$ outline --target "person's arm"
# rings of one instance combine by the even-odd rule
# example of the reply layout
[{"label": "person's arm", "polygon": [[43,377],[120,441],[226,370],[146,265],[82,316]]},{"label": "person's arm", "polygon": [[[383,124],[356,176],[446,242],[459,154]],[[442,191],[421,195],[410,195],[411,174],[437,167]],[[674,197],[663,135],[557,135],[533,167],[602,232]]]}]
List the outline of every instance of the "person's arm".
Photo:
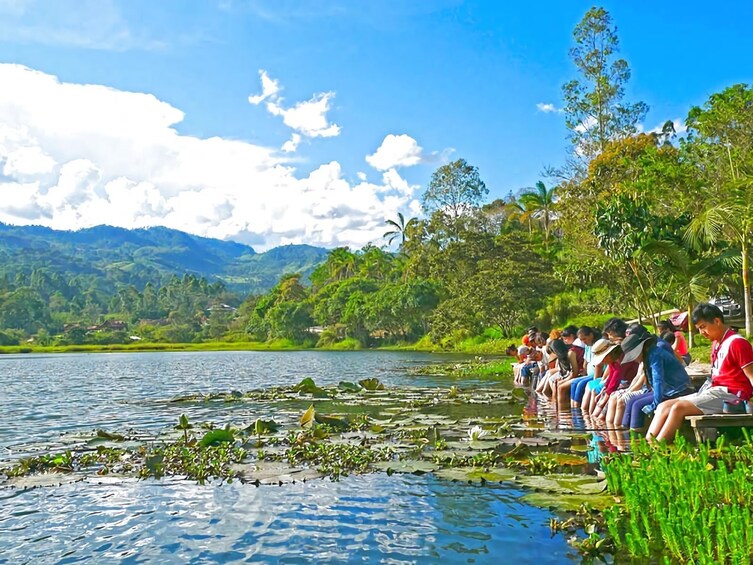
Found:
[{"label": "person's arm", "polygon": [[661,357],[655,349],[650,356],[651,378],[654,396],[654,401],[643,409],[644,413],[648,414],[654,411],[663,398],[664,380],[664,365]]},{"label": "person's arm", "polygon": [[753,363],[751,364],[746,365],[748,366],[743,367],[743,371],[746,376],[751,382],[753,385]]}]

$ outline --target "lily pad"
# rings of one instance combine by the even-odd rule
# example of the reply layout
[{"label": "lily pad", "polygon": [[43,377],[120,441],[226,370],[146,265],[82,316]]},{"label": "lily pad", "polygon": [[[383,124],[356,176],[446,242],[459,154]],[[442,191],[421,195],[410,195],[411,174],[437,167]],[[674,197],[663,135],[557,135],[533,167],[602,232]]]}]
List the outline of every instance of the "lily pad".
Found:
[{"label": "lily pad", "polygon": [[400,473],[420,475],[433,472],[437,470],[438,466],[432,462],[420,460],[403,460],[401,461],[386,461],[378,462],[373,466],[376,468],[385,471],[389,475],[393,473]]},{"label": "lily pad", "polygon": [[598,494],[604,492],[606,488],[606,481],[599,480],[595,477],[579,475],[565,474],[552,474],[543,476],[539,475],[522,476],[517,481],[524,486],[552,493],[565,494],[590,495]]},{"label": "lily pad", "polygon": [[361,386],[355,383],[345,381],[341,381],[338,385],[338,389],[345,392],[360,392],[362,388]]},{"label": "lily pad", "polygon": [[358,380],[358,384],[366,390],[371,391],[384,390],[384,385],[377,378],[371,377],[373,378],[363,379],[359,381]]},{"label": "lily pad", "polygon": [[516,474],[512,469],[504,468],[495,468],[488,470],[482,468],[472,467],[459,467],[453,468],[440,469],[434,473],[439,478],[447,480],[463,482],[498,482],[511,481],[515,479]]},{"label": "lily pad", "polygon": [[607,495],[585,495],[563,494],[540,492],[535,492],[527,494],[520,498],[521,501],[531,505],[552,510],[566,512],[577,512],[584,503],[595,510],[603,510],[615,504],[614,497]]},{"label": "lily pad", "polygon": [[58,486],[83,481],[86,475],[66,473],[44,473],[17,477],[13,477],[2,483],[2,487],[13,487],[23,489],[29,489],[33,488]]},{"label": "lily pad", "polygon": [[215,429],[207,432],[203,437],[199,443],[203,447],[210,446],[228,442],[233,442],[235,438],[232,432],[227,429]]}]

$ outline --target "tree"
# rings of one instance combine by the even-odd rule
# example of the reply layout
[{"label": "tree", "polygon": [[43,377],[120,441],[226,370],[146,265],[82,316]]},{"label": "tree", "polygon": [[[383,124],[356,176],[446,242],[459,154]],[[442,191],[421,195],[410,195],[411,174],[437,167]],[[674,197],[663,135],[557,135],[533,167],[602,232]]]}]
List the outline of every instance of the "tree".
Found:
[{"label": "tree", "polygon": [[741,269],[744,297],[746,335],[751,336],[751,302],[749,274],[749,256],[753,238],[753,86],[738,84],[711,96],[703,108],[695,107],[689,113],[687,124],[691,137],[690,143],[699,146],[697,153],[702,155],[701,169],[706,181],[706,189],[698,195],[701,207],[688,228],[687,235],[690,242],[712,244],[725,240],[740,247]]},{"label": "tree", "polygon": [[484,183],[481,179],[477,167],[468,164],[464,159],[459,159],[437,169],[432,175],[431,180],[423,196],[423,204],[428,212],[439,212],[446,220],[450,231],[456,239],[457,236],[459,219],[481,205],[483,198],[489,193]]},{"label": "tree", "polygon": [[399,211],[397,220],[386,219],[385,223],[392,228],[383,234],[383,237],[387,239],[387,244],[391,245],[395,240],[399,238],[401,247],[406,242],[407,236],[407,232],[412,224],[417,223],[417,218],[411,218],[406,222],[404,215]]},{"label": "tree", "polygon": [[638,124],[646,115],[648,107],[644,102],[628,103],[623,102],[625,87],[631,76],[627,61],[616,58],[619,47],[619,41],[609,13],[601,7],[594,7],[589,10],[573,31],[575,45],[570,51],[570,55],[581,76],[566,83],[563,87],[565,121],[575,158],[582,164],[576,167],[580,173],[584,172],[584,165],[604,150],[609,142],[636,133]]},{"label": "tree", "polygon": [[535,185],[535,188],[524,192],[519,195],[518,200],[529,213],[531,218],[540,220],[544,228],[545,240],[545,247],[548,248],[551,225],[553,218],[553,207],[556,201],[556,194],[557,186],[548,190],[542,181],[538,181]]}]

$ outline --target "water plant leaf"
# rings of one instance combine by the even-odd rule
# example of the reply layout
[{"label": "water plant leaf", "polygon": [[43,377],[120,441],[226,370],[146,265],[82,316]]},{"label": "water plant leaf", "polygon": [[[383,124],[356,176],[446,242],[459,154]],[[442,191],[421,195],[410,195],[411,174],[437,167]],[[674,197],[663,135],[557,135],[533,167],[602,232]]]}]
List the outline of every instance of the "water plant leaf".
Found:
[{"label": "water plant leaf", "polygon": [[384,390],[385,388],[383,384],[377,378],[371,377],[373,378],[362,379],[357,383],[366,390],[371,391]]},{"label": "water plant leaf", "polygon": [[310,394],[319,397],[328,397],[327,391],[324,389],[316,385],[315,381],[311,377],[306,377],[299,382],[298,384],[291,387],[291,390],[300,394]]},{"label": "water plant leaf", "polygon": [[399,461],[384,461],[375,463],[374,467],[390,474],[395,473],[399,473],[421,475],[438,470],[439,466],[433,462],[421,460],[403,460]]},{"label": "water plant leaf", "polygon": [[604,492],[606,488],[606,481],[589,476],[568,474],[551,474],[549,475],[533,475],[521,476],[518,480],[519,483],[526,487],[553,493],[566,494],[589,495],[598,494]]},{"label": "water plant leaf", "polygon": [[545,492],[533,492],[526,494],[518,500],[522,502],[535,506],[563,512],[576,512],[585,504],[596,510],[603,510],[615,505],[615,500],[613,496],[606,495],[561,494]]},{"label": "water plant leaf", "polygon": [[314,418],[317,423],[331,426],[333,428],[342,430],[350,428],[350,422],[347,418],[334,416],[330,416],[318,413],[315,413]]},{"label": "water plant leaf", "polygon": [[314,426],[316,413],[313,403],[300,418],[300,423],[301,427],[306,428],[311,428]]},{"label": "water plant leaf", "polygon": [[253,431],[257,436],[267,433],[274,433],[278,431],[280,427],[274,420],[265,420],[258,418],[253,425]]},{"label": "water plant leaf", "polygon": [[175,429],[184,430],[192,429],[193,425],[189,423],[187,416],[184,414],[182,414],[179,419],[179,423],[175,427]]},{"label": "water plant leaf", "polygon": [[516,478],[516,474],[514,470],[507,468],[501,468],[485,469],[477,467],[458,467],[441,469],[433,473],[438,477],[445,480],[464,482],[498,482],[511,481]]},{"label": "water plant leaf", "polygon": [[227,429],[215,429],[207,432],[202,438],[199,443],[200,446],[205,447],[227,442],[234,442],[235,440],[233,433]]},{"label": "water plant leaf", "polygon": [[338,385],[337,388],[342,391],[347,392],[360,392],[362,388],[361,386],[355,383],[345,381],[341,381]]},{"label": "water plant leaf", "polygon": [[115,433],[108,432],[102,429],[96,429],[96,438],[98,438],[120,442],[125,440],[125,436]]}]

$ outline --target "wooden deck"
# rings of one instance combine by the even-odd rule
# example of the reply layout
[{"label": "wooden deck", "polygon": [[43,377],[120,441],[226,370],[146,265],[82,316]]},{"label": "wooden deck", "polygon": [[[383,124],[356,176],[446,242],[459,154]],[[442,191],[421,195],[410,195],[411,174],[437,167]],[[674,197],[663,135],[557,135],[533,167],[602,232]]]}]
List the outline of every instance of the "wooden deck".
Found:
[{"label": "wooden deck", "polygon": [[686,419],[690,424],[693,429],[697,441],[702,442],[707,439],[711,440],[715,439],[719,428],[726,428],[730,427],[743,428],[753,428],[753,414],[714,414],[710,415],[686,416]]}]

